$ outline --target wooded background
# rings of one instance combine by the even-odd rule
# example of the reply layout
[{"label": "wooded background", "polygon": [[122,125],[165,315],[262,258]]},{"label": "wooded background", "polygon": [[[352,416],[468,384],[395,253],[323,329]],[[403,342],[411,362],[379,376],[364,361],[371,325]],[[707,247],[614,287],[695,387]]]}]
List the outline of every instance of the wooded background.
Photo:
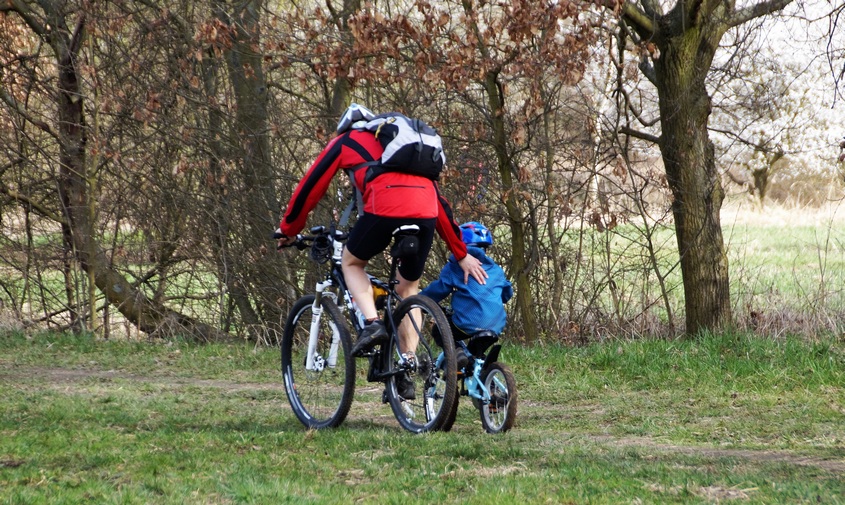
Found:
[{"label": "wooded background", "polygon": [[[459,221],[480,220],[495,231],[494,253],[516,288],[508,333],[521,340],[583,341],[609,334],[673,335],[729,327],[749,314],[736,314],[720,217],[727,184],[739,184],[759,200],[796,197],[795,181],[803,181],[802,203],[841,197],[842,180],[832,126],[821,112],[833,102],[843,67],[839,6],[824,2],[679,0],[675,2],[556,1],[313,1],[3,0],[0,4],[0,311],[24,327],[167,336],[180,335],[199,340],[238,338],[273,341],[289,305],[313,283],[313,268],[303,255],[277,253],[270,236],[296,182],[327,141],[342,110],[354,100],[378,112],[395,110],[427,120],[444,136],[448,167],[440,183]],[[761,41],[779,22],[772,14],[825,24],[809,54],[824,65],[811,67],[761,50]],[[341,176],[308,223],[325,224],[347,205],[348,184]],[[795,84],[800,76],[811,72],[832,94],[818,96]],[[433,280],[448,253],[437,243],[425,279]],[[822,147],[807,148],[809,137]]]}]

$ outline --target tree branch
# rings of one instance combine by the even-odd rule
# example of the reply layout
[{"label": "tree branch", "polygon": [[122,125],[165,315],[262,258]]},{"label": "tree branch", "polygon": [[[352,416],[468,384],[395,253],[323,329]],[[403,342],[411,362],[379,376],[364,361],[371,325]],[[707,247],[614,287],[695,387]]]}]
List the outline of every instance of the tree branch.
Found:
[{"label": "tree branch", "polygon": [[68,225],[68,221],[61,216],[55,214],[39,203],[29,198],[29,197],[9,188],[3,183],[0,187],[0,194],[4,194],[13,200],[17,201],[24,205],[29,207],[38,214],[59,224]]},{"label": "tree branch", "polygon": [[1,168],[0,169],[0,176],[1,176],[9,169],[13,167],[22,163],[25,159],[19,156],[13,160],[9,163],[8,163]]},{"label": "tree branch", "polygon": [[626,107],[634,116],[641,125],[645,127],[650,127],[655,125],[659,120],[659,116],[652,119],[646,119],[642,117],[642,110],[637,109],[627,90],[623,87],[618,89],[622,94],[625,99]]},{"label": "tree branch", "polygon": [[638,67],[644,76],[654,85],[656,85],[656,73],[654,68],[647,57],[643,56],[639,62]]},{"label": "tree branch", "polygon": [[[619,24],[619,26],[622,31],[619,42],[620,46],[625,44],[624,39],[625,37],[629,38],[634,45],[642,45],[643,41],[639,33],[632,30],[631,26],[624,22]],[[656,74],[653,66],[649,60],[649,56],[645,54],[642,54],[638,67],[644,76],[654,85],[656,81]]]},{"label": "tree branch", "polygon": [[75,56],[79,53],[80,48],[84,33],[84,29],[86,22],[86,15],[83,13],[80,17],[75,28],[70,41],[69,48],[70,52]]},{"label": "tree branch", "polygon": [[795,0],[767,0],[739,10],[735,11],[728,21],[729,26],[734,27],[742,24],[752,19],[776,12],[781,10]]},{"label": "tree branch", "polygon": [[647,133],[632,129],[626,126],[619,127],[618,133],[624,134],[629,136],[657,144],[660,142],[660,137]]},{"label": "tree branch", "polygon": [[[191,46],[193,42],[191,34],[192,33],[192,29],[188,23],[173,10],[166,10],[167,17],[177,25],[179,35],[183,40],[186,45]],[[150,0],[134,0],[138,3],[162,15],[165,15],[165,10],[158,4]],[[124,12],[130,12],[124,9]]]},{"label": "tree branch", "polygon": [[48,34],[48,30],[36,19],[33,16],[29,6],[19,0],[7,0],[0,2],[0,12],[16,12],[33,31],[38,35],[45,38]]},{"label": "tree branch", "polygon": [[25,108],[4,88],[0,87],[0,101],[4,102],[4,103],[25,120],[58,140],[58,136],[54,133],[48,124],[31,116]]},{"label": "tree branch", "polygon": [[845,5],[843,5],[828,14],[829,20],[829,26],[826,47],[826,54],[831,74],[833,77],[834,91],[833,103],[835,104],[837,98],[841,97],[840,82],[845,76],[845,62],[840,69],[835,68],[836,50],[835,34],[841,17],[845,12]]},{"label": "tree branch", "polygon": [[709,127],[708,130],[722,134],[745,146],[752,148],[756,152],[764,153],[764,155],[771,154],[775,155],[775,162],[787,154],[792,154],[799,151],[790,152],[784,151],[781,145],[776,145],[773,147],[769,147],[767,142],[758,142],[744,137],[732,131],[718,128]]},{"label": "tree branch", "polygon": [[622,4],[621,9],[622,19],[643,39],[648,40],[654,38],[658,30],[654,17],[639,9],[636,4],[627,1]]}]

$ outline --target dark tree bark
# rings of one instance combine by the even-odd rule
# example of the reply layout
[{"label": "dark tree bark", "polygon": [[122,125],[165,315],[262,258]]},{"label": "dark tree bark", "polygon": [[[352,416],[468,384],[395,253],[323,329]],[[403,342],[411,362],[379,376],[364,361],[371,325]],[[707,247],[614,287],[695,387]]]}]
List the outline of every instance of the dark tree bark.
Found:
[{"label": "dark tree bark", "polygon": [[[268,132],[268,92],[259,45],[261,37],[260,15],[263,1],[257,0],[247,2],[217,3],[218,16],[232,28],[232,43],[225,55],[229,76],[236,99],[235,128],[231,135],[238,150],[243,189],[250,198],[243,199],[243,209],[224,209],[224,244],[221,250],[228,253],[220,257],[232,262],[233,271],[227,277],[227,288],[245,324],[252,326],[260,325],[261,319],[250,299],[251,287],[258,292],[266,291],[267,269],[261,266],[272,258],[258,253],[262,246],[268,245],[267,238],[272,231],[279,205],[275,190]],[[265,314],[269,320],[278,321],[279,313],[274,304],[257,298],[259,312]],[[240,243],[227,243],[238,238]],[[243,232],[238,230],[245,225]]]}]

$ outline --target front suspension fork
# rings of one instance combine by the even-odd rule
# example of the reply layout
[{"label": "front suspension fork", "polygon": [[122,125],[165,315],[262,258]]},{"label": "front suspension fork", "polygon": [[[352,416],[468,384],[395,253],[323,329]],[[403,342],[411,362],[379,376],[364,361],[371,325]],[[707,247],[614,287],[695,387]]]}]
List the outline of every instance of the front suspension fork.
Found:
[{"label": "front suspension fork", "polygon": [[[322,297],[325,289],[332,285],[331,279],[316,283],[316,288],[315,299],[312,305],[312,318],[309,330],[309,339],[306,360],[306,370],[318,370],[322,369],[321,363],[322,359],[317,356],[317,349],[320,331],[320,321],[323,313],[322,302]],[[338,356],[338,350],[340,343],[340,330],[332,320],[330,323],[332,334],[327,365],[331,368],[336,367]]]}]

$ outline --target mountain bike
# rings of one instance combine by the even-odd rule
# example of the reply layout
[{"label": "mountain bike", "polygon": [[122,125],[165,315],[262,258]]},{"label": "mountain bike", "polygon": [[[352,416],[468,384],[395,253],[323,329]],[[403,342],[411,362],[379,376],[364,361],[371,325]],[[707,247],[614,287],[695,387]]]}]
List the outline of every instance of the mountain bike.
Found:
[{"label": "mountain bike", "polygon": [[[316,283],[314,294],[305,295],[294,303],[286,322],[281,345],[281,364],[286,393],[295,415],[307,428],[318,429],[340,426],[350,410],[355,384],[355,359],[351,355],[352,339],[350,327],[358,334],[365,323],[347,287],[341,267],[342,250],[348,235],[332,226],[310,228],[310,235],[299,235],[290,246],[301,250],[310,247],[310,258],[320,264],[329,263],[324,279]],[[417,295],[401,298],[395,290],[398,260],[418,248],[418,226],[402,226],[394,231],[389,276],[386,282],[370,275],[376,302],[389,336],[386,342],[377,345],[362,357],[369,360],[367,381],[385,383],[383,402],[389,403],[396,419],[403,428],[414,433],[441,430],[453,409],[457,393],[457,375],[454,343],[448,321],[440,306],[425,296]]]},{"label": "mountain bike", "polygon": [[[498,361],[502,345],[497,343],[499,337],[491,331],[480,331],[465,339],[456,340],[458,366],[459,396],[468,396],[479,413],[482,425],[486,432],[493,434],[505,432],[511,429],[515,423],[517,410],[517,391],[514,375],[508,366]],[[456,400],[442,430],[447,432],[452,428],[457,414],[458,400]],[[452,333],[456,336],[466,336],[458,328]]]}]

